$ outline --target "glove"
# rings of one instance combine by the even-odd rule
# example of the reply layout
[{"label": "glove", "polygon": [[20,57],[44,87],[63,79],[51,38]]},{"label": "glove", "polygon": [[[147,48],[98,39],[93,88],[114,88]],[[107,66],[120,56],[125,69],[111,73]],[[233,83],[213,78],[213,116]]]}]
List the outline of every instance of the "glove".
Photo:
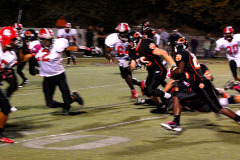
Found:
[{"label": "glove", "polygon": [[102,50],[98,47],[91,47],[91,49],[94,53],[95,51],[95,54],[102,54]]}]

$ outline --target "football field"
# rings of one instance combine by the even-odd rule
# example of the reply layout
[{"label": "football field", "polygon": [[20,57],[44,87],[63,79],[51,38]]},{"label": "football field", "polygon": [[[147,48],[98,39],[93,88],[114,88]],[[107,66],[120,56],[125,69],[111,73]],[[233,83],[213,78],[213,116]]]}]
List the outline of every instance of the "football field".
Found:
[{"label": "football field", "polygon": [[[30,82],[22,88],[19,88],[10,99],[12,105],[19,110],[16,112],[10,113],[5,130],[5,134],[16,141],[14,144],[8,144],[0,143],[0,160],[17,160],[21,159],[28,160],[116,160],[225,160],[235,160],[240,159],[240,126],[232,120],[222,115],[217,115],[213,113],[185,112],[181,115],[181,124],[184,130],[180,133],[177,133],[165,130],[160,127],[161,123],[172,121],[172,117],[171,112],[163,114],[150,112],[156,107],[147,105],[136,105],[134,101],[130,99],[130,90],[125,82],[120,76],[119,68],[117,64],[111,64],[110,66],[104,58],[82,58],[77,60],[77,65],[66,68],[67,79],[71,91],[77,90],[83,98],[85,103],[84,106],[80,106],[76,103],[73,103],[69,116],[61,116],[61,108],[48,108],[45,104],[42,89],[42,77],[29,75],[27,65],[24,70]],[[227,60],[217,59],[199,60],[207,65],[214,77],[214,85],[219,88],[223,86],[228,80],[232,79],[230,68]],[[143,68],[133,72],[133,77],[143,81],[146,77],[146,70]],[[62,101],[61,92],[57,89],[54,96],[55,100]],[[240,108],[240,104],[228,105],[232,110],[236,111]],[[226,91],[231,94],[238,94],[237,91]],[[136,86],[139,96],[141,96],[140,88]],[[4,82],[3,89],[7,87],[6,81]]]}]

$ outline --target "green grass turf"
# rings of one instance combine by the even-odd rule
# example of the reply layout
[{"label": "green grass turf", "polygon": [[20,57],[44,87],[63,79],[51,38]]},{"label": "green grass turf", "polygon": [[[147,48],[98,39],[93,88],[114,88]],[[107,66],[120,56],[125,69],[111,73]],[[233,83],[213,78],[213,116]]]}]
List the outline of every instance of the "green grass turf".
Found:
[{"label": "green grass turf", "polygon": [[[157,160],[161,159],[172,160],[186,159],[190,160],[233,160],[240,159],[239,149],[240,145],[240,126],[233,121],[223,116],[218,117],[213,113],[186,112],[181,115],[181,123],[184,131],[180,134],[164,130],[159,125],[172,120],[171,114],[153,114],[149,112],[155,107],[144,105],[134,105],[135,102],[130,99],[130,91],[124,80],[120,77],[118,65],[106,65],[106,59],[78,59],[77,65],[66,68],[67,79],[71,90],[78,90],[86,102],[84,106],[80,106],[76,103],[72,103],[71,116],[60,116],[61,108],[47,108],[43,97],[42,88],[42,77],[29,75],[26,67],[24,71],[29,79],[30,83],[16,91],[11,99],[12,105],[16,107],[18,111],[10,114],[7,123],[5,133],[15,140],[15,144],[6,145],[1,143],[0,146],[1,153],[0,160],[9,159],[25,159],[23,160],[42,159],[50,160],[52,159],[63,160],[68,159],[75,160],[117,160],[121,159],[128,160]],[[229,66],[227,60],[214,59],[210,60],[199,60],[207,65],[214,77],[214,85],[221,88],[228,80],[232,78]],[[146,70],[142,69],[133,72],[133,76],[140,80],[146,79]],[[55,100],[62,101],[61,94],[57,88],[54,97]],[[235,111],[239,109],[239,105],[228,105]],[[109,145],[96,148],[99,144],[109,144]],[[79,145],[83,148],[78,149],[71,147]],[[103,143],[102,141],[112,137],[113,139]],[[6,88],[7,85],[5,81],[1,88]],[[234,91],[227,91],[231,94],[238,94]],[[139,87],[136,88],[140,96],[141,94]],[[117,143],[118,139],[124,140],[120,143]],[[48,144],[43,144],[46,142],[51,142]]]}]

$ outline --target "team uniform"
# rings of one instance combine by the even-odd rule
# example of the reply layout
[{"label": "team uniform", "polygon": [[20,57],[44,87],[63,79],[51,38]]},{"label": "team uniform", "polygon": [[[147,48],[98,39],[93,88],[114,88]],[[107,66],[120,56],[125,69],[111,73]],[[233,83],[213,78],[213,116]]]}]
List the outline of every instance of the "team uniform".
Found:
[{"label": "team uniform", "polygon": [[[65,71],[64,67],[62,65],[62,53],[69,45],[68,40],[63,38],[61,38],[53,40],[53,44],[49,47],[41,46],[38,44],[33,46],[32,51],[33,55],[38,62],[40,69],[40,70],[39,74],[44,78],[43,83],[43,91],[44,93],[47,106],[52,108],[61,107],[63,108],[63,115],[67,115],[69,114],[70,104],[74,102],[74,100],[71,96],[69,87],[67,83]],[[53,100],[53,95],[56,88],[57,85],[62,93],[62,95],[64,103],[61,103]],[[47,35],[51,31],[47,29],[42,29],[43,31],[39,30],[44,33],[43,34],[45,37],[45,31]],[[80,96],[75,94],[78,94],[73,92],[73,97]],[[82,98],[81,102],[77,102],[82,105],[83,103]],[[37,49],[37,52],[33,52],[36,51]],[[77,100],[77,98],[74,99]]]},{"label": "team uniform", "polygon": [[166,77],[167,71],[166,67],[162,64],[163,59],[159,56],[152,53],[155,48],[156,48],[156,44],[150,39],[141,39],[134,51],[133,50],[130,54],[131,59],[135,60],[135,61],[140,63],[146,66],[147,67],[148,75],[146,81],[146,86],[144,90],[147,96],[163,97],[165,93],[161,90],[157,88],[160,84],[164,86],[165,86],[166,82],[164,81]]},{"label": "team uniform", "polygon": [[[69,32],[66,32],[65,28],[63,29],[59,29],[57,33],[57,38],[64,38],[68,40],[70,46],[76,45],[77,41],[75,36],[77,33],[75,29],[73,29],[69,28]],[[76,64],[75,58],[71,53],[71,51],[65,51],[65,52],[67,55],[67,61],[68,59],[67,66],[71,65],[70,64],[70,59],[72,59],[73,63]]]}]

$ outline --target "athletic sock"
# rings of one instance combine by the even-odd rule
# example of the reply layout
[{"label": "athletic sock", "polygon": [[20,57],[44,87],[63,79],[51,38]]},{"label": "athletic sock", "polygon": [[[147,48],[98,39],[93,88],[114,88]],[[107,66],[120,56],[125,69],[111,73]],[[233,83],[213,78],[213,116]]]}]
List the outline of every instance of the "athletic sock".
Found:
[{"label": "athletic sock", "polygon": [[173,122],[176,122],[174,123],[178,126],[180,126],[180,115],[174,115]]}]

